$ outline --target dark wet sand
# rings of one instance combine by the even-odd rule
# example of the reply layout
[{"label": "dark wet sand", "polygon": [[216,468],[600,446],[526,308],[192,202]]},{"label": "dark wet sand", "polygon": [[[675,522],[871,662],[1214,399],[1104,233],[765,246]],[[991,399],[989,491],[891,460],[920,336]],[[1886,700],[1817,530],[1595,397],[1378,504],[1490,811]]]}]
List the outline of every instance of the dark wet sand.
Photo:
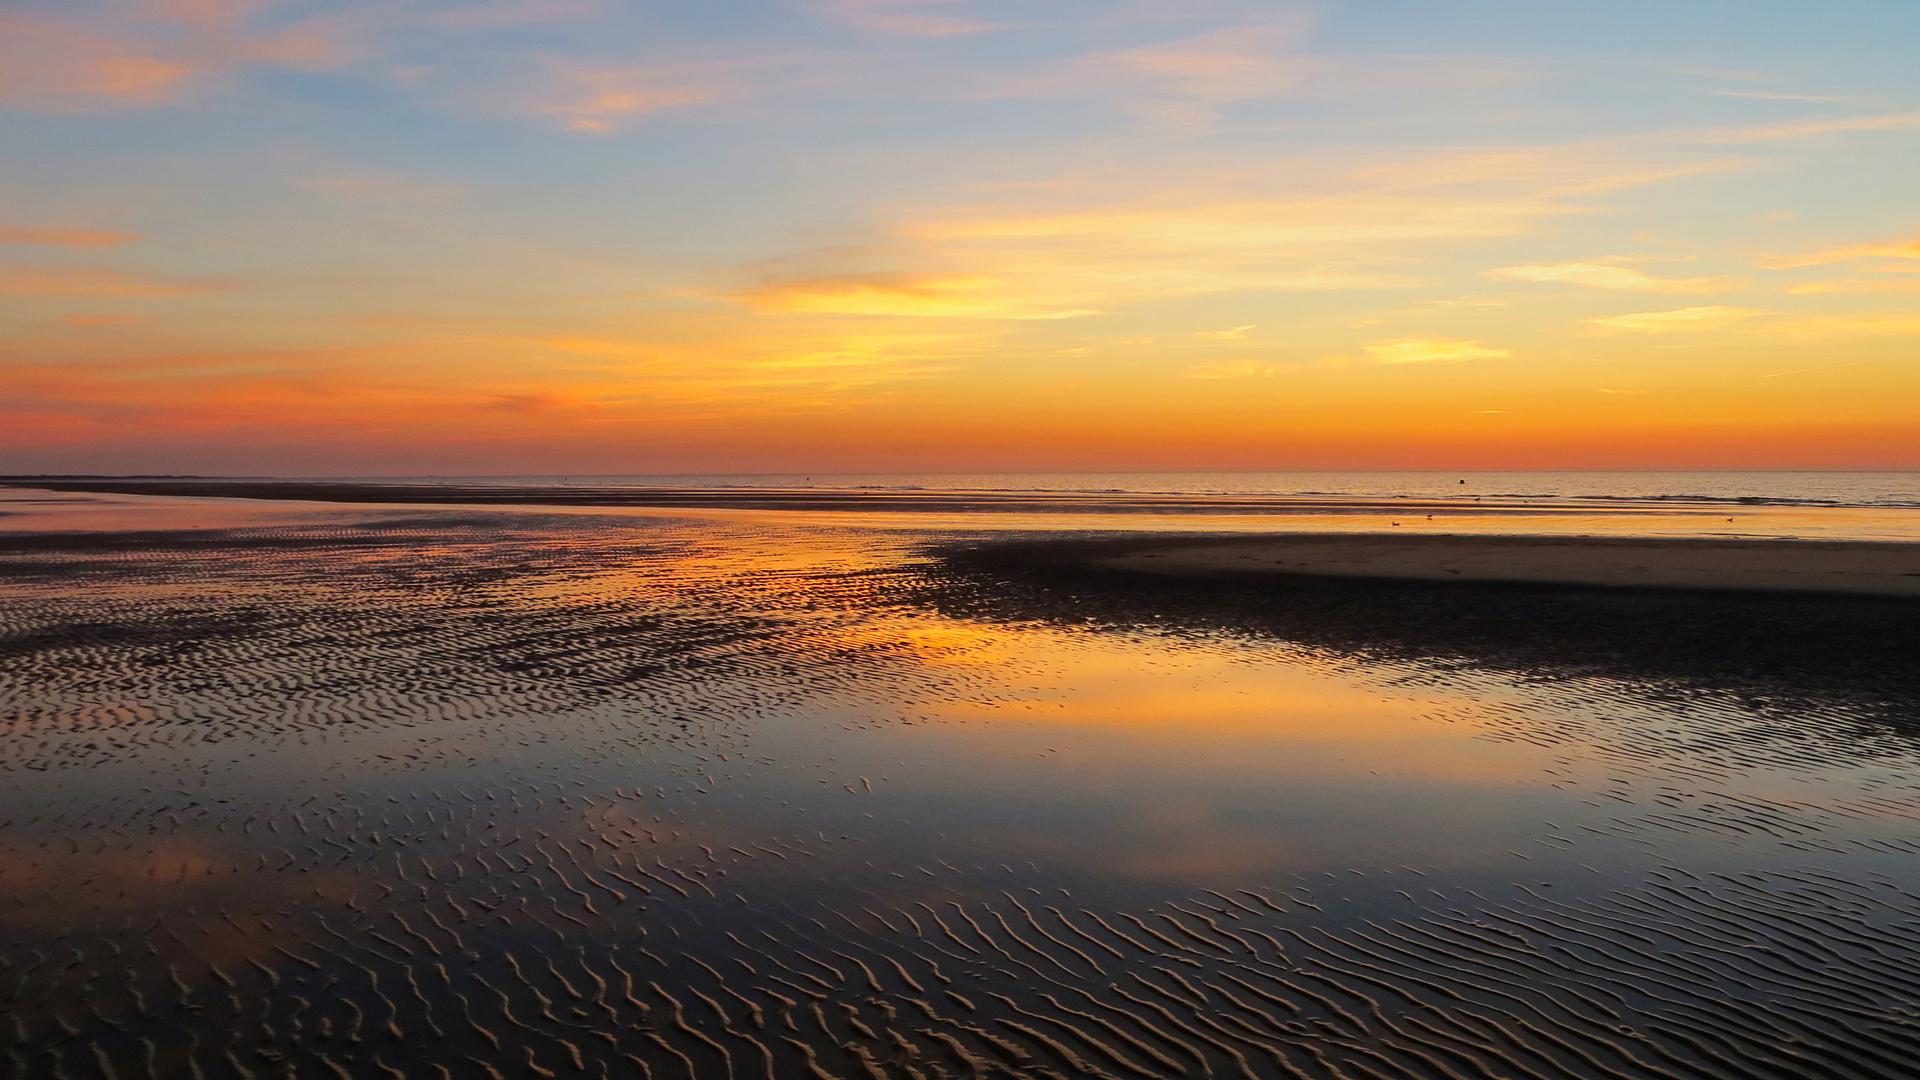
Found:
[{"label": "dark wet sand", "polygon": [[[1635,686],[1742,686],[1754,694],[1794,696],[1827,692],[1897,703],[1886,716],[1905,725],[1920,689],[1920,607],[1906,598],[1842,592],[1600,586],[1546,582],[1241,571],[1162,572],[1149,556],[1192,548],[1192,538],[1012,539],[951,544],[939,549],[952,566],[994,584],[952,612],[959,617],[1071,619],[1089,616],[1138,624],[1169,620],[1211,635],[1255,634],[1348,653],[1415,663],[1463,664],[1526,678],[1574,679],[1592,675]],[[1285,545],[1287,538],[1245,538],[1249,546]],[[1238,539],[1204,548],[1232,553]],[[1551,538],[1516,538],[1516,544],[1551,543]]]},{"label": "dark wet sand", "polygon": [[1920,544],[1748,539],[1411,535],[1290,535],[1158,542],[1117,541],[1106,550],[1089,549],[1088,557],[1109,568],[1167,575],[1238,578],[1308,576],[1635,588],[1831,593],[1920,598]]},{"label": "dark wet sand", "polygon": [[1920,931],[1920,619],[1911,603],[1862,597],[1503,587],[1298,576],[1268,581],[1172,577],[1094,565],[1090,541],[799,525],[364,508],[331,524],[0,537],[0,1002],[0,1048],[19,1077],[895,1077],[1240,1077],[1327,1080],[1905,1078],[1919,1053]]}]

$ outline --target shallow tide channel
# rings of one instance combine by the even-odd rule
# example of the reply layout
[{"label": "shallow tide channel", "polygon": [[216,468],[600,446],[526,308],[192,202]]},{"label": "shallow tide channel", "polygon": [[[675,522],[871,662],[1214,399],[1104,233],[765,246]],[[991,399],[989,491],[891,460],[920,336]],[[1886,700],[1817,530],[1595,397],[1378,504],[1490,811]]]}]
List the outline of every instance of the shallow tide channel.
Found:
[{"label": "shallow tide channel", "polygon": [[[1920,1054],[1920,712],[1905,688],[1704,661],[1661,668],[1588,640],[1555,663],[1406,630],[1450,624],[1442,594],[1270,590],[1021,575],[948,555],[1038,534],[819,519],[230,504],[199,527],[161,509],[86,531],[15,531],[0,538],[0,997],[11,1076],[76,1078],[805,1077],[1707,1078],[1909,1077]],[[1508,617],[1470,604],[1461,626]],[[1861,617],[1912,622],[1910,605]]]}]

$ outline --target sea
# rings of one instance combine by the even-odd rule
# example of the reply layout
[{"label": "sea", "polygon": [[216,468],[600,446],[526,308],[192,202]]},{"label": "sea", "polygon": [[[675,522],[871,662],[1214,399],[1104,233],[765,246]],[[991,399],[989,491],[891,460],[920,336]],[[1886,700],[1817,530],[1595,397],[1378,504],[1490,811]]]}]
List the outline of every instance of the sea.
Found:
[{"label": "sea", "polygon": [[1841,472],[1837,471],[1767,472],[1402,471],[1392,472],[1329,471],[1325,472],[1036,472],[664,474],[362,477],[311,478],[359,483],[466,484],[485,486],[566,486],[588,488],[748,488],[950,492],[1205,495],[1331,496],[1426,499],[1614,500],[1641,503],[1714,503],[1868,507],[1920,507],[1920,471]]}]

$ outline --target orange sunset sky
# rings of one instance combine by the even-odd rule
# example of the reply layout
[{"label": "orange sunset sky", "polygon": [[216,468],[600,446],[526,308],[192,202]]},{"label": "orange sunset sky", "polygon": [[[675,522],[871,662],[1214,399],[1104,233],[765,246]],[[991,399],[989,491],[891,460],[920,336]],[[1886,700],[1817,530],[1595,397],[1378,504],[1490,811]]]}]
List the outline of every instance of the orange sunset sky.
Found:
[{"label": "orange sunset sky", "polygon": [[984,469],[1603,468],[1917,468],[1920,463],[1920,8],[1910,0],[1567,0],[1326,0],[1322,3],[1134,0],[711,0],[701,4],[569,0],[13,0],[0,8],[0,471],[349,475]]}]

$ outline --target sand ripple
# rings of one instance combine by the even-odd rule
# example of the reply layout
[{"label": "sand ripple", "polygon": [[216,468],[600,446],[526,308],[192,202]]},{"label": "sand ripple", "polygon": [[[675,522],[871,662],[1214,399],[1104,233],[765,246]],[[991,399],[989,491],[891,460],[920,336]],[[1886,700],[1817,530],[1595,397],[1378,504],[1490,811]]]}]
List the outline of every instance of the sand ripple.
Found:
[{"label": "sand ripple", "polygon": [[[938,566],[886,532],[794,536],[711,524],[448,513],[335,526],[12,542],[0,627],[0,996],[10,1074],[23,1077],[823,1077],[1278,1077],[1323,1080],[1910,1077],[1920,1050],[1915,754],[1887,688],[1675,676],[1628,684],[1617,668],[1524,672],[1487,650],[1415,657],[1411,637],[1306,641],[1231,615],[1186,613],[1143,593],[1096,601]],[[1030,642],[1045,632],[1131,671],[1153,655],[1218,658],[1227,673],[1292,663],[1379,694],[1417,698],[1430,726],[1527,771],[1525,782],[1487,781],[1489,850],[1412,865],[1290,856],[1256,868],[1134,872],[1038,844],[1038,816],[992,840],[961,833],[970,813],[923,773],[873,757],[871,747],[1019,744],[1042,688],[1074,700],[1095,682]],[[1012,716],[1000,729],[953,711],[959,703]],[[1149,772],[1115,782],[1122,797],[1145,801]]]}]

